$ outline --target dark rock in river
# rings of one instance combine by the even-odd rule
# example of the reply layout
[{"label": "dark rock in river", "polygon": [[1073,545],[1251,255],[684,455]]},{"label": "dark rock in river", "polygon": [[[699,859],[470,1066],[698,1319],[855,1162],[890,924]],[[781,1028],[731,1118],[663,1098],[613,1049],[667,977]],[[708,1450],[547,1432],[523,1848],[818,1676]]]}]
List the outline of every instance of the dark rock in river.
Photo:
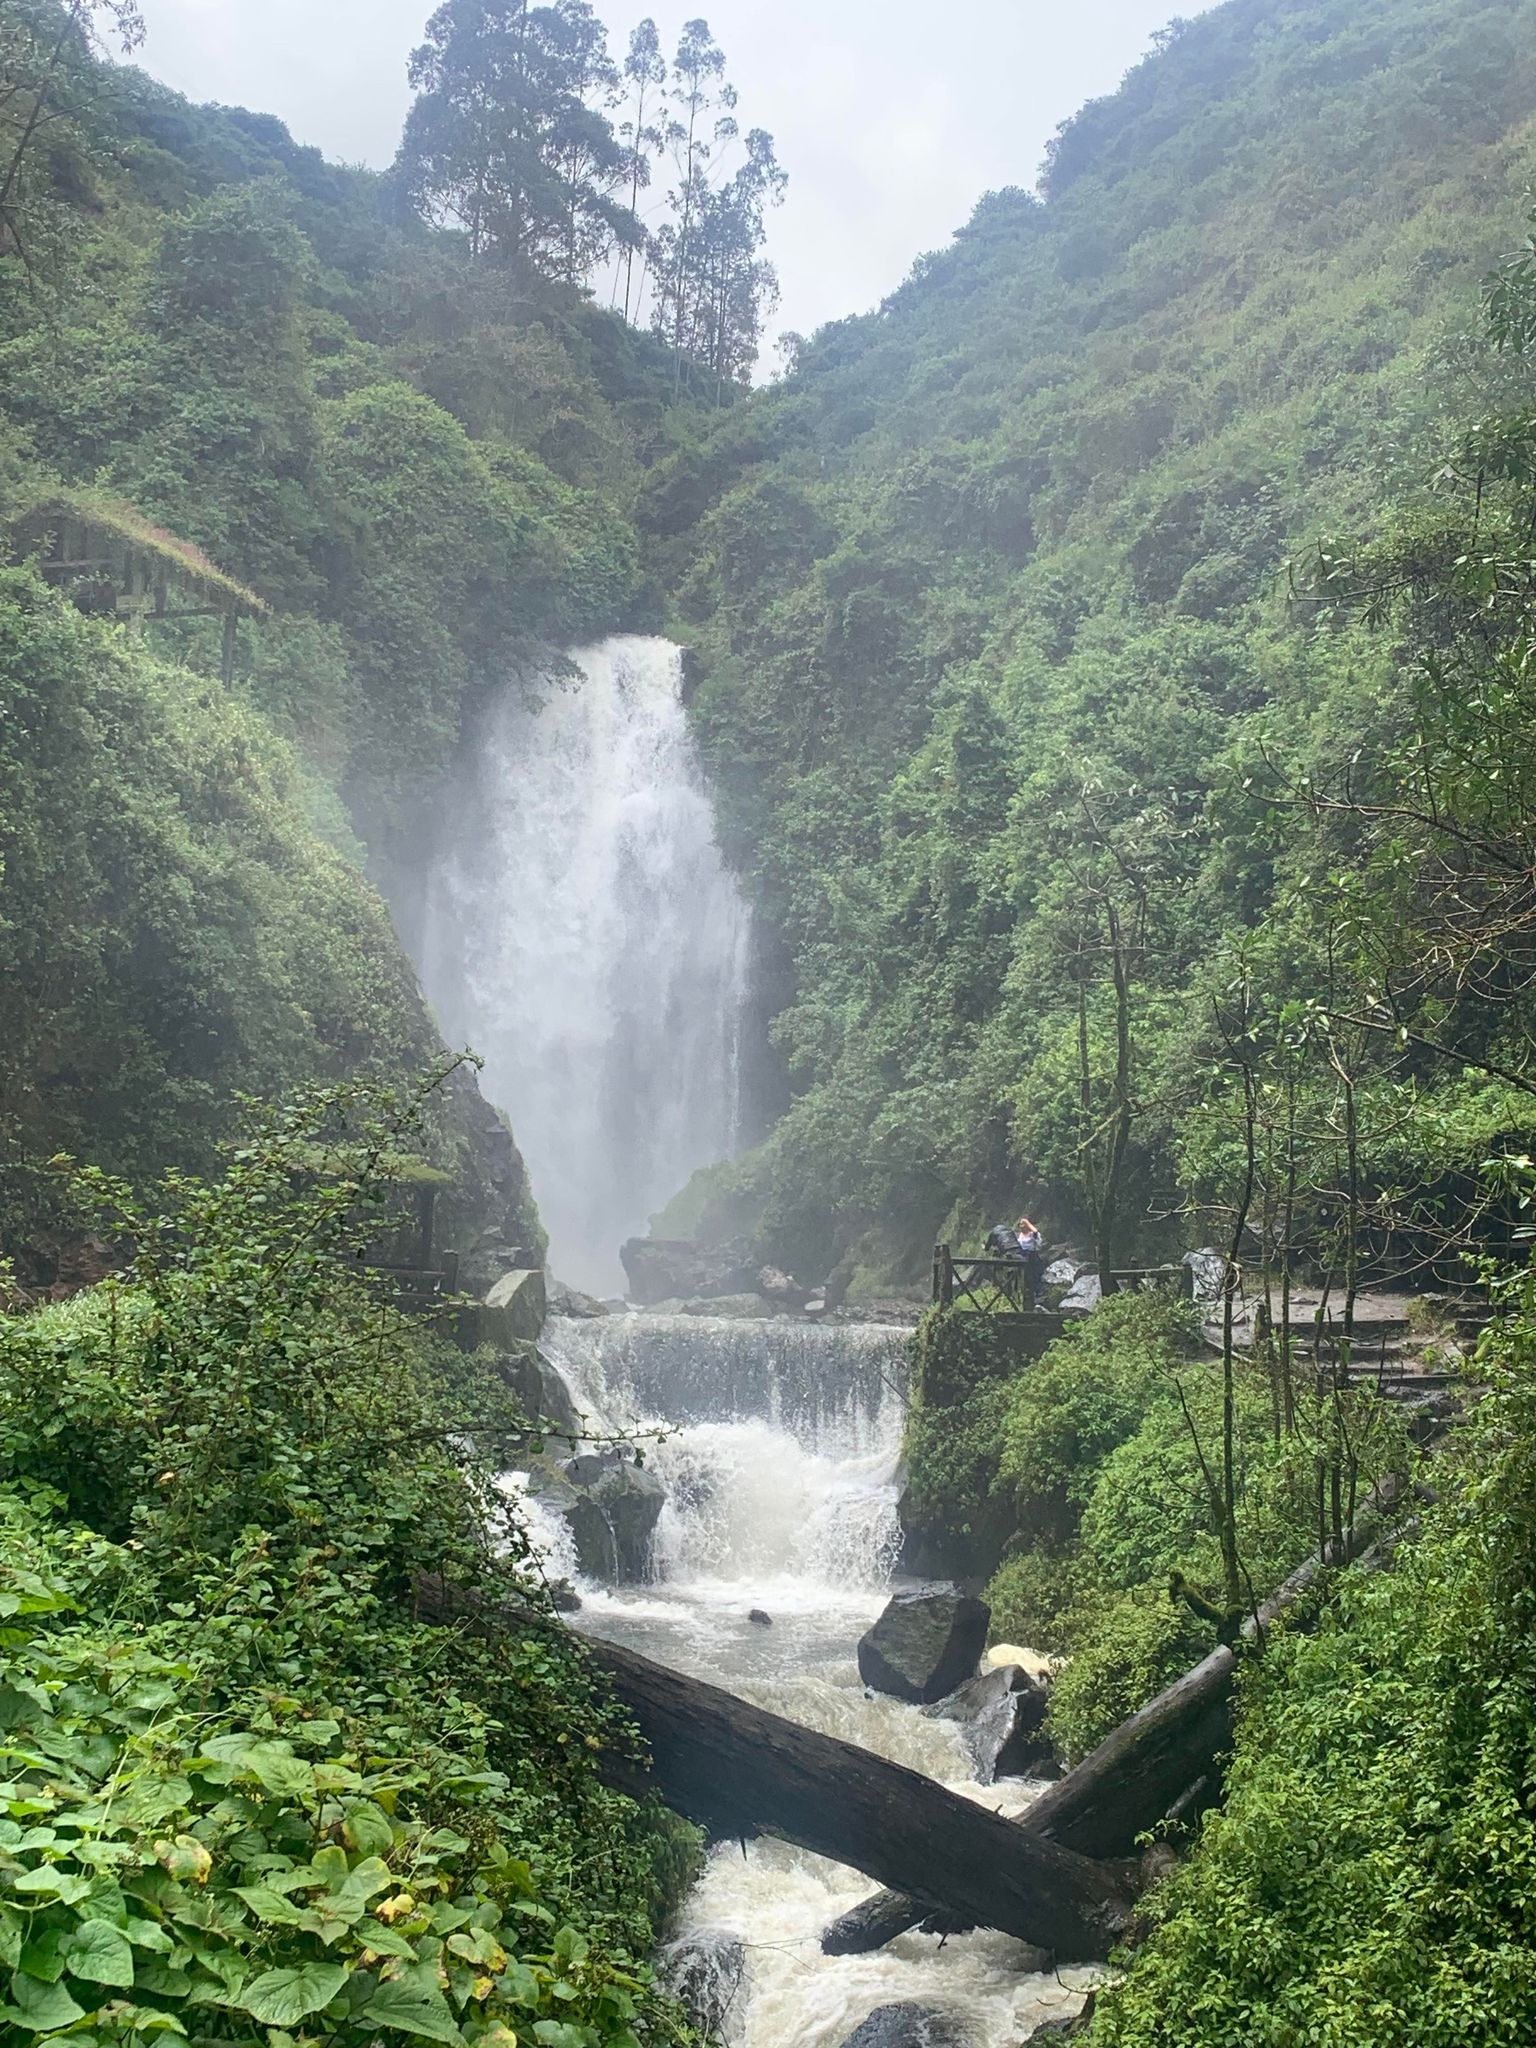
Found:
[{"label": "dark rock in river", "polygon": [[735,2030],[730,2024],[734,2013],[744,2004],[745,1950],[742,1940],[726,1932],[704,1931],[664,1947],[658,1958],[662,1983],[688,2012],[700,2034],[712,2040],[728,2039]]},{"label": "dark rock in river", "polygon": [[983,1672],[923,1711],[931,1717],[958,1721],[979,1783],[989,1785],[1001,1777],[1029,1775],[1051,1759],[1051,1748],[1042,1731],[1049,1700],[1049,1688],[1016,1664]]},{"label": "dark rock in river", "polygon": [[756,1290],[757,1270],[735,1246],[707,1247],[684,1240],[646,1238],[628,1239],[620,1251],[633,1302],[648,1307],[669,1300],[737,1294]]},{"label": "dark rock in river", "polygon": [[649,1568],[652,1538],[665,1500],[665,1487],[655,1473],[639,1465],[622,1449],[577,1455],[558,1468],[547,1461],[536,1463],[529,1477],[529,1489],[562,1514],[571,1530],[580,1571],[585,1576],[610,1585],[642,1581]]},{"label": "dark rock in river", "polygon": [[964,2031],[945,2015],[915,2002],[890,2003],[876,2008],[844,2042],[843,2048],[965,2048],[967,2037]]},{"label": "dark rock in river", "polygon": [[755,1608],[749,1611],[748,1619],[750,1623],[761,1626],[772,1626],[772,1616],[760,1608]]},{"label": "dark rock in river", "polygon": [[858,1645],[858,1667],[863,1682],[877,1690],[910,1702],[927,1705],[939,1701],[974,1674],[986,1640],[991,1613],[985,1603],[952,1584],[939,1583],[897,1592]]}]

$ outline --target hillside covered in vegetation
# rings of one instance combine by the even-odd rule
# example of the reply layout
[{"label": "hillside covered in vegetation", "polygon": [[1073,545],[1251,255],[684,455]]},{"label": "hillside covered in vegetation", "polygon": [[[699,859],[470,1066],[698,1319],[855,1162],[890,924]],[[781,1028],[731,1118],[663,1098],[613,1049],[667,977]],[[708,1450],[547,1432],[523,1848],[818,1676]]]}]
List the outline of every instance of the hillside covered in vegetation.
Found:
[{"label": "hillside covered in vegetation", "polygon": [[[1445,7],[1434,0],[1236,0],[1169,31],[1116,95],[1082,110],[1053,143],[1039,192],[999,192],[877,312],[823,329],[784,382],[651,473],[642,504],[650,550],[708,667],[696,714],[716,767],[730,843],[785,947],[786,1004],[777,1029],[796,1099],[767,1150],[718,1194],[717,1227],[760,1221],[777,1256],[812,1268],[830,1238],[868,1278],[920,1272],[935,1234],[972,1241],[993,1215],[1042,1204],[1053,1235],[1127,1257],[1188,1240],[1175,1214],[1210,1193],[1189,1118],[1222,1045],[1211,1005],[1259,954],[1274,1017],[1346,973],[1339,909],[1317,887],[1345,840],[1269,800],[1310,776],[1333,787],[1352,756],[1393,778],[1426,637],[1342,559],[1396,531],[1446,563],[1482,545],[1480,484],[1498,473],[1465,440],[1475,422],[1529,405],[1529,369],[1484,337],[1478,301],[1494,261],[1517,243],[1536,137],[1532,18],[1520,4]],[[1408,1136],[1382,1101],[1365,1171],[1396,1187],[1472,1170],[1524,1107],[1424,1058],[1391,1071],[1428,1091]]]}]

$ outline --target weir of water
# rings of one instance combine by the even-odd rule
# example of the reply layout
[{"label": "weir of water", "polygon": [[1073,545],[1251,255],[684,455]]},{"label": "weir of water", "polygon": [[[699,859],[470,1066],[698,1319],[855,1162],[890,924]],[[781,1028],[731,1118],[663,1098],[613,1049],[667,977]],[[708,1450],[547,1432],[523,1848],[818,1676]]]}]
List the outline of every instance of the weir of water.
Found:
[{"label": "weir of water", "polygon": [[484,1056],[483,1090],[508,1113],[531,1172],[556,1271],[573,1284],[607,1295],[623,1285],[616,1250],[700,1168],[736,1150],[749,917],[715,843],[713,812],[682,704],[681,650],[660,638],[620,637],[574,655],[575,676],[509,682],[482,725],[428,884],[420,970],[445,1034]]},{"label": "weir of water", "polygon": [[[1022,1810],[1041,1788],[1023,1780],[976,1786],[957,1726],[863,1689],[854,1658],[858,1638],[888,1597],[898,1553],[897,1480],[905,1406],[907,1330],[884,1325],[807,1326],[788,1322],[631,1314],[549,1324],[543,1346],[595,1428],[675,1427],[646,1454],[668,1486],[649,1585],[623,1590],[583,1584],[582,1625],[778,1712],[882,1753],[1011,1813]],[[1092,1972],[1031,1973],[1029,1952],[1004,1936],[982,1931],[946,1942],[912,1932],[871,1957],[822,1957],[821,1928],[875,1888],[864,1876],[789,1845],[768,1840],[717,1847],[687,1908],[679,1942],[717,1955],[726,1992],[735,1982],[735,1942],[746,1956],[727,2031],[739,2048],[837,2048],[877,2005],[914,2000],[947,2017],[968,2048],[1014,2048],[1040,2019],[1074,2011]],[[555,1568],[569,1572],[571,1556],[545,1522]],[[771,1626],[750,1620],[753,1609],[770,1614]]]}]

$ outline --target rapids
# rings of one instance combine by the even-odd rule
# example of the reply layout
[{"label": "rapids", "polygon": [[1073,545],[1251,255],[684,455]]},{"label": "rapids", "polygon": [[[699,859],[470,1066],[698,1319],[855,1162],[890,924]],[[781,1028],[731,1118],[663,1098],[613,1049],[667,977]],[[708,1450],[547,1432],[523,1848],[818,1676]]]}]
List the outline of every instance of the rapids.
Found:
[{"label": "rapids", "polygon": [[[976,1786],[957,1727],[862,1688],[853,1652],[890,1591],[898,1551],[897,1473],[905,1406],[906,1330],[885,1325],[824,1326],[635,1314],[549,1324],[543,1346],[595,1428],[675,1426],[646,1456],[667,1481],[668,1499],[657,1533],[651,1584],[623,1590],[583,1584],[580,1624],[781,1713],[882,1753],[1011,1813],[1021,1811],[1040,1788],[1023,1780]],[[983,1931],[944,1943],[913,1932],[871,1957],[823,1958],[821,1928],[876,1887],[864,1876],[783,1842],[717,1845],[687,1907],[678,1943],[705,1943],[728,1965],[732,1939],[744,1944],[746,1967],[732,2004],[728,2038],[739,2048],[837,2048],[875,2006],[915,2000],[953,2017],[970,2048],[1014,2048],[1040,2019],[1074,2012],[1094,1972],[1031,1973],[1029,1952],[1005,1936]],[[529,1504],[529,1518],[555,1572],[571,1572],[564,1531]],[[754,1607],[772,1615],[771,1627],[748,1620]]]}]

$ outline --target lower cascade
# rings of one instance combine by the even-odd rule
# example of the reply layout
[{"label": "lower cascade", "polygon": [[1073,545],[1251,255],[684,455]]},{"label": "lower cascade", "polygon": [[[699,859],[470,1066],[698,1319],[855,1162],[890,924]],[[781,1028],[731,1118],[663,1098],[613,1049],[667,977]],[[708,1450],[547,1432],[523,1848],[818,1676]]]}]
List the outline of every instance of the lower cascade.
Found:
[{"label": "lower cascade", "polygon": [[[1023,1778],[979,1786],[958,1725],[863,1687],[855,1647],[899,1580],[898,1468],[906,1402],[906,1328],[880,1324],[820,1325],[682,1315],[616,1314],[589,1320],[553,1319],[542,1343],[594,1435],[633,1431],[666,1490],[645,1583],[617,1588],[580,1577],[568,1530],[543,1499],[525,1499],[525,1517],[549,1571],[579,1584],[580,1625],[778,1713],[886,1756],[1010,1814],[1024,1811],[1041,1787]],[[917,2006],[932,2018],[926,2038],[965,2048],[1015,2048],[1040,2021],[1075,2012],[1093,1971],[1038,1972],[1034,1954],[1000,1933],[981,1931],[939,1942],[914,1931],[869,1956],[823,1956],[821,1930],[877,1888],[867,1876],[776,1839],[716,1845],[662,1964],[734,2048],[838,2048],[882,2007]]]}]

